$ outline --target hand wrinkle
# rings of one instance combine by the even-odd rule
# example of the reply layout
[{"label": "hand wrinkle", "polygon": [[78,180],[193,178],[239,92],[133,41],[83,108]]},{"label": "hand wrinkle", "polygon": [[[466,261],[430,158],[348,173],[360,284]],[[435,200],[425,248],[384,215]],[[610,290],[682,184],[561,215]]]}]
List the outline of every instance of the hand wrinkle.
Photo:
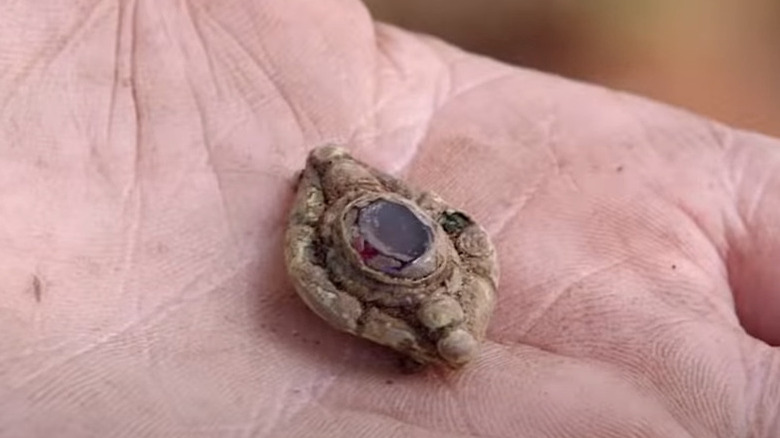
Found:
[{"label": "hand wrinkle", "polygon": [[192,4],[192,0],[184,0],[184,6],[185,12],[194,32],[193,32],[196,37],[205,57],[208,70],[208,76],[211,80],[211,84],[215,90],[220,89],[219,84],[216,79],[215,69],[211,52],[209,49],[201,28],[196,20],[195,8]]},{"label": "hand wrinkle", "polygon": [[277,392],[285,395],[282,397],[275,397],[270,410],[266,408],[265,401],[267,400],[261,398],[256,401],[250,415],[248,423],[241,436],[245,438],[249,438],[261,436],[273,436],[272,431],[281,423],[285,405],[288,398],[287,391],[283,391]]},{"label": "hand wrinkle", "polygon": [[[377,115],[384,110],[388,103],[394,101],[397,95],[390,95],[385,97],[378,101],[375,92],[374,94],[373,101],[375,102],[370,111],[365,112],[363,117],[362,117],[356,122],[348,135],[348,144],[353,144],[359,132],[365,128],[365,125],[370,124],[368,131],[374,134],[374,138],[385,136],[396,131],[396,128],[390,131],[384,131],[380,133],[377,128],[378,124],[376,118]],[[414,122],[400,126],[401,128],[418,125]]]},{"label": "hand wrinkle", "polygon": [[377,123],[376,116],[383,111],[388,104],[400,96],[400,93],[385,98],[376,103],[373,108],[362,120],[357,122],[349,137],[349,142],[352,143],[363,126],[369,120],[373,125],[370,131],[374,133],[373,138],[388,137],[397,132],[404,130],[422,130],[421,134],[416,135],[417,139],[411,142],[411,149],[403,157],[398,155],[394,156],[393,163],[401,163],[393,169],[388,169],[389,173],[396,175],[404,174],[414,161],[419,154],[423,141],[426,136],[432,116],[427,112],[428,116],[421,117],[422,120],[416,120],[395,126],[391,129],[380,132],[376,129]]},{"label": "hand wrinkle", "polygon": [[[441,68],[438,70],[442,73],[437,76],[433,94],[428,101],[430,105],[427,111],[421,111],[422,116],[415,121],[394,127],[391,133],[402,129],[413,128],[419,132],[414,140],[410,142],[412,147],[403,157],[397,156],[393,163],[399,163],[394,169],[390,169],[390,173],[397,175],[406,173],[425,146],[425,141],[428,136],[432,121],[439,111],[451,101],[452,87],[452,80],[451,67],[445,60],[440,58],[438,52],[431,49],[430,54],[439,59]],[[403,64],[394,57],[392,50],[387,50],[383,42],[388,41],[392,38],[391,31],[395,28],[380,24],[374,24],[374,29],[376,53],[380,55],[380,59],[387,60],[402,82],[407,73],[403,68]],[[376,115],[382,111],[387,104],[395,99],[395,95],[376,102],[370,115],[376,126]],[[387,136],[388,132],[377,133],[377,136]]]},{"label": "hand wrinkle", "polygon": [[[299,110],[282,86],[278,82],[280,75],[276,75],[271,66],[265,64],[253,54],[251,50],[243,44],[239,38],[234,35],[221,23],[216,19],[211,17],[204,9],[201,14],[215,24],[217,29],[230,39],[233,43],[257,69],[271,86],[273,86],[280,98],[286,105],[302,132],[306,132],[310,129],[314,129],[319,139],[322,136],[317,127],[306,114],[304,111]],[[257,49],[263,53],[265,59],[269,58],[268,53],[262,45],[258,45]]]},{"label": "hand wrinkle", "polygon": [[114,114],[116,110],[118,92],[121,84],[124,79],[121,75],[120,62],[122,55],[122,37],[124,8],[120,5],[116,10],[116,20],[114,37],[115,37],[113,58],[114,72],[111,91],[108,108],[108,117],[106,125],[107,129],[106,136],[107,143],[110,143],[112,139]]},{"label": "hand wrinkle", "polygon": [[[395,72],[397,77],[404,79],[407,75],[407,71],[403,68],[403,64],[399,62],[393,54],[392,50],[388,50],[384,42],[388,41],[388,36],[385,34],[384,29],[377,26],[384,26],[372,21],[373,26],[374,44],[377,49],[375,53],[378,54],[381,60],[386,60],[388,65],[392,66],[392,71]],[[380,69],[384,66],[384,63],[376,62]],[[376,72],[377,77],[381,76],[381,70]]]},{"label": "hand wrinkle", "polygon": [[[315,383],[308,385],[307,390],[296,392],[294,386],[300,386],[302,382],[287,382],[277,393],[284,394],[284,398],[276,400],[270,420],[263,415],[267,412],[262,410],[262,403],[258,403],[253,410],[248,425],[245,429],[244,436],[248,437],[261,436],[275,437],[277,429],[283,426],[306,408],[318,403],[327,393],[328,388],[337,381],[340,373],[334,373],[316,379]],[[300,397],[294,397],[290,394],[300,395]]]},{"label": "hand wrinkle", "polygon": [[411,142],[411,146],[405,156],[396,156],[394,162],[400,163],[400,166],[397,166],[394,172],[397,175],[401,175],[405,174],[423,150],[426,139],[430,131],[431,123],[436,111],[436,109],[432,107],[435,105],[432,100],[432,106],[429,112],[425,113],[429,115],[422,122],[418,124],[419,130],[421,131],[415,140]]},{"label": "hand wrinkle", "polygon": [[557,150],[558,141],[557,134],[558,130],[557,127],[559,119],[559,110],[557,105],[554,101],[551,106],[545,110],[549,116],[541,122],[543,134],[544,138],[540,141],[544,148],[553,165],[553,173],[557,176],[564,178],[575,192],[582,193],[582,188],[573,176],[571,171],[565,171],[560,159],[560,155]]},{"label": "hand wrinkle", "polygon": [[[577,364],[590,366],[597,365],[596,368],[602,371],[606,371],[618,374],[622,374],[626,372],[617,364],[598,358],[587,356],[580,356],[572,354],[567,354],[561,351],[555,350],[539,343],[530,343],[521,339],[516,340],[511,339],[492,340],[492,344],[510,349],[532,349],[536,355],[541,354],[566,359]],[[530,354],[526,351],[517,355],[517,357],[527,356]]]},{"label": "hand wrinkle", "polygon": [[[703,222],[704,218],[701,218],[686,205],[684,201],[678,199],[677,195],[671,194],[662,188],[657,187],[653,187],[654,191],[658,192],[659,199],[668,199],[673,208],[680,212],[689,224],[693,225],[704,239],[718,256],[720,261],[725,261],[728,249],[725,237],[725,231],[721,230],[717,231],[708,229],[709,227]],[[691,261],[696,264],[702,272],[713,273],[705,268],[696,261],[698,257],[694,254],[690,253],[687,245],[679,245],[678,247]]]},{"label": "hand wrinkle", "polygon": [[549,180],[547,174],[542,173],[530,187],[530,192],[525,193],[523,198],[518,197],[515,201],[511,203],[509,208],[502,210],[507,213],[502,217],[492,222],[489,229],[497,241],[501,241],[500,237],[525,209],[538,197],[543,185]]},{"label": "hand wrinkle", "polygon": [[760,419],[759,427],[763,427],[763,431],[759,432],[760,436],[771,436],[773,432],[780,430],[780,348],[776,347],[766,347],[765,360],[770,362],[765,366],[767,377],[757,379],[753,376],[754,381],[760,384],[767,384],[771,386],[771,390],[765,390],[761,392],[764,395],[758,400],[759,409],[753,410],[748,410],[748,412],[754,412],[760,410],[761,405],[768,405],[770,406],[760,412],[770,413],[769,417]]},{"label": "hand wrinkle", "polygon": [[570,295],[575,289],[579,289],[586,280],[621,266],[627,265],[636,260],[636,256],[628,256],[595,268],[582,274],[577,278],[570,281],[565,285],[553,291],[549,291],[546,298],[533,308],[533,313],[529,312],[524,329],[521,330],[522,334],[530,332],[540,323],[544,316],[549,311],[566,296]]},{"label": "hand wrinkle", "polygon": [[[389,413],[381,412],[377,409],[358,409],[344,404],[335,406],[331,408],[319,402],[314,402],[327,411],[337,409],[341,412],[355,414],[355,418],[359,418],[362,421],[368,421],[370,417],[378,422],[383,422],[383,429],[388,429],[392,427],[396,431],[403,432],[403,436],[410,436],[411,434],[418,433],[425,434],[419,436],[436,436],[440,431],[428,426],[413,422],[403,420],[401,415],[394,415]],[[501,436],[481,434],[470,434],[466,435],[452,431],[448,431],[445,436],[453,438],[501,438]],[[392,436],[401,436],[393,434]]]},{"label": "hand wrinkle", "polygon": [[[727,254],[732,249],[734,241],[746,238],[751,231],[748,220],[742,210],[739,200],[740,195],[735,192],[739,189],[734,189],[731,195],[732,206],[731,210],[724,213],[725,219],[723,220],[731,226],[726,229],[725,233],[728,242],[732,242],[727,250]],[[740,177],[738,182],[735,183],[736,187],[742,186],[742,178]],[[744,171],[740,173],[744,176]]]},{"label": "hand wrinkle", "polygon": [[432,49],[432,55],[439,60],[441,67],[439,70],[442,74],[438,75],[434,90],[434,97],[431,101],[432,106],[430,114],[433,115],[440,109],[452,101],[453,94],[452,65],[442,58],[438,52]]},{"label": "hand wrinkle", "polygon": [[[223,217],[231,239],[235,242],[237,235],[234,227],[222,174],[223,170],[218,166],[214,151],[215,141],[209,133],[208,118],[205,104],[197,90],[199,86],[188,69],[186,75],[190,93],[198,116],[198,122],[201,129],[201,137],[203,141],[203,148],[206,154],[206,163],[214,177],[222,209]],[[208,75],[213,86],[217,88],[211,56],[200,28],[195,20],[194,7],[190,1],[185,1],[184,8],[195,35],[202,49],[208,65]]]},{"label": "hand wrinkle", "polygon": [[[64,352],[73,347],[74,342],[70,339],[66,339],[58,342],[52,345],[48,345],[41,341],[21,349],[15,354],[9,354],[6,352],[0,356],[0,369],[14,363],[20,362],[26,359],[34,359],[34,362],[40,364],[44,362],[46,357],[62,355]],[[49,338],[46,341],[53,339]]]},{"label": "hand wrinkle", "polygon": [[[349,138],[354,138],[356,134],[369,120],[371,124],[370,131],[375,133],[375,136],[386,135],[385,131],[378,134],[376,116],[385,109],[389,102],[393,102],[402,93],[403,89],[398,87],[390,88],[398,91],[393,94],[386,93],[382,95],[381,100],[377,94],[377,90],[384,88],[378,84],[379,81],[375,79],[372,83],[373,87],[372,94],[372,105],[370,111],[366,111],[364,117],[359,120],[355,123]],[[385,53],[381,48],[381,43],[375,42],[378,48],[375,53],[382,55],[381,59],[388,59],[393,67],[397,64],[394,58],[390,57],[389,53]],[[383,65],[375,59],[375,63],[379,66],[374,69],[380,70]],[[375,78],[383,76],[377,71],[377,74],[373,76]],[[400,68],[394,68],[395,71],[400,71]]]},{"label": "hand wrinkle", "polygon": [[751,187],[751,190],[747,191],[753,199],[748,206],[745,213],[741,215],[739,215],[745,225],[745,230],[748,231],[752,228],[746,224],[754,223],[756,214],[760,209],[768,196],[777,196],[777,194],[768,192],[767,189],[774,181],[778,176],[778,172],[780,172],[780,165],[776,165],[777,170],[764,173],[757,184]]},{"label": "hand wrinkle", "polygon": [[96,0],[84,12],[81,19],[78,20],[61,35],[49,36],[49,40],[54,40],[55,44],[44,46],[38,54],[33,59],[30,63],[22,66],[18,74],[13,78],[3,81],[7,86],[8,94],[0,98],[0,114],[4,114],[12,99],[17,95],[26,90],[22,85],[32,74],[37,69],[42,72],[49,70],[54,61],[71,46],[77,40],[81,33],[89,29],[88,25],[96,20],[96,12],[101,4],[110,4],[110,2],[102,0]]},{"label": "hand wrinkle", "polygon": [[480,434],[477,427],[474,423],[469,414],[469,409],[467,408],[469,400],[461,396],[459,397],[456,389],[449,385],[448,388],[456,405],[456,410],[461,414],[460,418],[465,424],[467,431],[469,437],[482,437],[486,438],[495,437],[495,435]]},{"label": "hand wrinkle", "polygon": [[[122,260],[121,271],[119,275],[119,296],[125,296],[127,291],[127,286],[128,276],[132,275],[138,245],[140,238],[140,232],[142,219],[143,201],[143,193],[141,189],[141,185],[137,185],[132,188],[123,201],[123,219],[131,221],[126,226],[123,234],[126,238],[124,244],[124,252]],[[140,314],[140,294],[134,298],[135,313]]]},{"label": "hand wrinkle", "polygon": [[[277,436],[277,429],[284,426],[284,422],[293,419],[302,411],[313,404],[319,404],[319,401],[326,392],[329,387],[337,380],[338,375],[330,375],[318,379],[318,383],[311,385],[305,399],[295,403],[293,398],[287,396],[286,400],[276,404],[279,408],[274,410],[273,421],[267,421],[262,418],[263,411],[255,410],[251,416],[250,425],[247,429],[245,436],[249,437],[258,436],[268,436],[273,437]],[[289,383],[280,391],[287,395],[293,387]],[[263,423],[267,427],[260,427]],[[262,424],[259,420],[263,420]]]},{"label": "hand wrinkle", "polygon": [[[122,37],[124,9],[123,5],[119,5],[116,9],[116,30],[114,34],[115,39],[113,56],[114,72],[108,106],[105,137],[106,144],[111,144],[114,140],[113,138],[114,128],[113,124],[117,109],[118,95],[123,81],[128,81],[131,87],[134,87],[132,75],[132,51],[130,52],[131,60],[130,64],[131,70],[128,74],[130,76],[129,80],[123,77],[121,65],[122,53]],[[136,137],[138,128],[139,118],[136,108],[137,104],[135,97],[135,91],[131,88],[130,92],[136,125]],[[96,155],[96,151],[91,150],[91,155]]]},{"label": "hand wrinkle", "polygon": [[502,241],[501,236],[517,218],[520,214],[537,195],[543,179],[541,177],[536,183],[532,189],[531,196],[522,202],[512,202],[508,208],[502,210],[505,214],[500,218],[496,219],[490,223],[491,227],[488,227],[488,231],[492,231],[493,239],[499,242]]},{"label": "hand wrinkle", "polygon": [[206,116],[203,104],[195,89],[191,76],[187,74],[187,79],[190,86],[189,88],[193,99],[198,116],[198,122],[201,129],[201,136],[203,140],[203,147],[206,154],[206,163],[210,169],[216,184],[219,198],[223,213],[224,220],[228,230],[232,242],[236,242],[238,237],[234,227],[221,170],[217,164],[213,149],[212,140],[207,132],[209,132],[206,121]]},{"label": "hand wrinkle", "polygon": [[143,128],[142,119],[143,119],[139,103],[137,67],[138,53],[137,41],[135,36],[140,34],[138,28],[139,24],[138,17],[138,10],[139,0],[134,0],[129,26],[131,27],[130,38],[130,57],[129,61],[130,71],[130,90],[131,104],[134,112],[135,120],[135,142],[133,162],[132,177],[129,186],[128,195],[131,195],[133,191],[140,190],[140,175],[142,159],[142,136]]},{"label": "hand wrinkle", "polygon": [[203,282],[206,275],[202,273],[191,282],[184,286],[178,294],[152,309],[145,314],[139,314],[137,318],[101,337],[93,341],[89,345],[74,351],[70,351],[68,355],[63,355],[62,359],[52,364],[35,369],[18,382],[20,387],[28,385],[40,376],[53,371],[72,362],[78,358],[97,350],[102,346],[107,345],[128,333],[160,322],[183,306],[199,300],[208,295],[220,291],[219,286],[238,275],[248,266],[253,263],[250,259],[237,265],[230,271],[208,284],[201,290],[195,289],[199,282]]},{"label": "hand wrinkle", "polygon": [[731,129],[727,128],[719,123],[711,120],[704,120],[703,125],[710,135],[716,148],[720,150],[723,154],[726,154],[734,148],[734,137]]},{"label": "hand wrinkle", "polygon": [[628,121],[634,122],[637,129],[631,129],[625,128],[624,131],[631,134],[637,131],[642,140],[635,143],[648,146],[641,148],[641,153],[652,153],[662,161],[666,161],[662,156],[655,141],[650,133],[655,130],[637,115],[637,109],[632,109],[630,106],[636,103],[636,97],[632,95],[621,92],[610,90],[605,90],[605,95],[613,98],[612,100],[616,103],[616,107],[620,109],[622,114],[627,115],[627,120],[625,124],[628,125]]},{"label": "hand wrinkle", "polygon": [[484,87],[489,86],[504,80],[508,80],[513,78],[513,74],[509,72],[503,71],[501,73],[494,75],[490,75],[484,78],[465,84],[463,88],[456,89],[447,96],[447,100],[442,106],[453,104],[459,99],[471,92]]},{"label": "hand wrinkle", "polygon": [[[751,190],[747,192],[754,196],[745,213],[740,206],[739,198],[742,196],[740,190],[743,186],[746,173],[744,168],[735,166],[736,159],[744,150],[736,143],[733,130],[725,127],[713,121],[705,121],[704,125],[708,130],[715,144],[722,152],[719,156],[718,164],[725,170],[725,174],[731,176],[719,180],[722,184],[722,189],[730,195],[726,213],[728,217],[724,222],[733,224],[737,226],[737,232],[742,235],[748,234],[751,228],[748,224],[752,221],[755,212],[761,202],[762,195],[770,181],[772,172],[766,177],[758,191]],[[739,169],[738,175],[734,175],[736,169]],[[735,224],[730,219],[736,219]]]},{"label": "hand wrinkle", "polygon": [[[538,355],[540,353],[552,356],[566,359],[578,365],[588,366],[600,371],[602,375],[610,375],[614,377],[618,377],[628,375],[632,376],[632,382],[631,387],[635,390],[646,390],[650,388],[661,397],[654,397],[653,399],[657,404],[664,405],[667,403],[657,382],[650,378],[647,373],[640,370],[636,370],[626,369],[624,365],[598,358],[589,356],[578,356],[549,349],[541,345],[535,345],[524,343],[518,341],[513,342],[498,343],[513,349],[524,348],[530,348],[535,349]],[[684,437],[692,438],[697,435],[692,434],[688,422],[670,410],[666,410],[675,423],[675,425],[685,433]]]},{"label": "hand wrinkle", "polygon": [[[414,131],[420,131],[411,142],[411,149],[406,151],[405,156],[396,156],[392,163],[400,163],[393,169],[389,169],[390,173],[397,175],[405,173],[417,157],[428,134],[431,122],[442,100],[439,86],[435,91],[430,99],[425,98],[430,104],[427,111],[421,111],[422,116],[416,120],[402,125],[393,127],[393,131],[383,131],[375,135],[384,137],[393,132],[408,128],[415,128]],[[376,53],[380,55],[380,60],[387,60],[396,74],[396,79],[403,83],[407,73],[403,68],[403,64],[394,57],[392,51],[385,49],[384,41],[389,41],[392,36],[388,34],[386,29],[391,29],[382,25],[374,24],[374,30]],[[374,98],[374,103],[371,110],[366,118],[373,122],[375,132],[377,127],[376,116],[391,102],[403,95],[404,87],[389,87],[398,91],[397,93],[389,96],[385,95],[382,100],[376,102],[376,94]],[[438,80],[437,85],[444,80],[449,88],[450,75],[447,68],[440,69],[447,74],[437,76]],[[363,123],[358,122],[355,133]],[[378,62],[380,69],[382,64]]]}]

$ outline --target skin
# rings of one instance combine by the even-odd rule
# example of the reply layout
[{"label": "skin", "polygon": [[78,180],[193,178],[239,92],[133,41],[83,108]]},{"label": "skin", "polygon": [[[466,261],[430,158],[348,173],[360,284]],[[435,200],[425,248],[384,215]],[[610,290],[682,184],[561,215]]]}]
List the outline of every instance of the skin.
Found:
[{"label": "skin", "polygon": [[[585,437],[776,437],[780,428],[780,269],[780,142],[624,94],[492,62],[429,39],[373,23],[359,2],[346,0],[264,2],[184,2],[10,2],[0,15],[0,280],[0,434],[5,436],[116,437],[166,436]],[[472,214],[494,238],[501,263],[499,300],[482,355],[462,371],[399,376],[392,353],[331,329],[300,302],[283,270],[283,232],[296,176],[310,147],[331,142],[348,144],[357,157],[432,191]]]}]

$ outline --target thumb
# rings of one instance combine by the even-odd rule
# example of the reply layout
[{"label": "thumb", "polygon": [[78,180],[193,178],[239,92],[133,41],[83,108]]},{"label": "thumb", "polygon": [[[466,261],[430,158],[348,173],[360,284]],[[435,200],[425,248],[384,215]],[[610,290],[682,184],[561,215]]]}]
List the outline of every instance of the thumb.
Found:
[{"label": "thumb", "polygon": [[745,395],[747,410],[747,427],[751,432],[748,436],[758,438],[775,438],[780,436],[780,349],[768,345],[753,338],[746,337],[742,350],[744,355],[743,361],[747,378],[747,384]]},{"label": "thumb", "polygon": [[733,137],[726,158],[731,171],[734,184],[735,219],[728,229],[729,249],[727,256],[727,273],[733,293],[737,314],[743,327],[753,338],[746,340],[748,344],[746,362],[750,387],[747,394],[748,401],[753,404],[751,425],[757,437],[776,437],[780,432],[780,338],[780,141],[755,134],[739,133]]},{"label": "thumb", "polygon": [[728,228],[729,249],[726,260],[729,282],[733,292],[736,310],[742,325],[749,334],[774,346],[780,345],[780,141],[755,134],[737,133],[728,149],[727,158],[734,182],[735,210],[735,219]]}]

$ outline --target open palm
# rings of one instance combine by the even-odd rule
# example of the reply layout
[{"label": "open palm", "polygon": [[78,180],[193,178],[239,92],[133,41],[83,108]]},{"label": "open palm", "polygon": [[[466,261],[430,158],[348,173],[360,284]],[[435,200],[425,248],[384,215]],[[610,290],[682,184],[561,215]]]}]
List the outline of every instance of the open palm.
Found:
[{"label": "open palm", "polygon": [[[0,30],[0,243],[0,433],[4,436],[69,436],[446,437],[455,436],[526,437],[775,437],[780,427],[780,294],[780,144],[630,96],[492,62],[432,40],[373,23],[359,2],[346,0],[265,2],[249,1],[134,2],[15,2],[3,7]],[[283,230],[293,193],[294,176],[311,148],[328,142],[344,143],[358,158],[438,194],[472,214],[488,229],[497,244],[502,272],[498,306],[480,358],[458,373],[399,374],[393,353],[331,329],[303,306],[285,278],[282,255]]]}]

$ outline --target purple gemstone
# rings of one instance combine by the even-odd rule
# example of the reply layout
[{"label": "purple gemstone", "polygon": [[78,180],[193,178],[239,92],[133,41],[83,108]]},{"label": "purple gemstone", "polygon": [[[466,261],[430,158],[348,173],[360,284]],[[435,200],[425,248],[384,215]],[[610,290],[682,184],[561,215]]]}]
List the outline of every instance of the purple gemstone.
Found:
[{"label": "purple gemstone", "polygon": [[386,200],[376,200],[360,210],[357,221],[358,231],[361,238],[361,254],[365,260],[372,258],[377,255],[397,261],[399,265],[405,265],[414,261],[424,254],[429,248],[432,243],[433,235],[431,228],[408,207],[402,204]]}]

